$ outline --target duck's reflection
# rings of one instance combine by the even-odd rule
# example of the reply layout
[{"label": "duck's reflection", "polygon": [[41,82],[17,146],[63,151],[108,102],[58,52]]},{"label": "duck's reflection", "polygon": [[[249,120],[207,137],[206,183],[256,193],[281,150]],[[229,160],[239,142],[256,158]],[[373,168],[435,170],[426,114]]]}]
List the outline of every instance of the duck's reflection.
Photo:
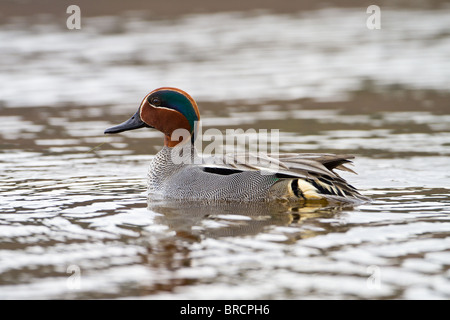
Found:
[{"label": "duck's reflection", "polygon": [[[254,235],[268,231],[275,226],[296,226],[301,234],[297,234],[297,238],[310,237],[315,235],[315,230],[323,234],[323,224],[319,221],[323,218],[329,218],[339,214],[345,206],[339,205],[331,205],[324,203],[319,203],[304,205],[281,202],[253,202],[249,203],[231,202],[165,201],[148,199],[148,209],[159,214],[155,218],[155,222],[167,226],[180,237],[199,241],[201,238],[238,237]],[[322,227],[298,228],[305,224],[316,225],[321,223]]]},{"label": "duck's reflection", "polygon": [[[200,257],[211,256],[226,260],[230,259],[230,246],[239,245],[234,242],[229,243],[230,237],[239,238],[256,238],[263,234],[262,239],[256,241],[277,241],[281,238],[283,243],[295,243],[298,239],[310,237],[330,232],[333,224],[328,221],[338,218],[344,207],[337,205],[331,206],[323,203],[305,206],[278,202],[265,203],[211,202],[167,201],[149,199],[148,208],[154,216],[155,225],[163,226],[169,229],[160,236],[153,235],[142,238],[146,243],[146,252],[141,254],[142,262],[163,275],[161,278],[155,279],[140,287],[142,295],[173,291],[182,287],[194,285],[198,283],[209,283],[212,279],[204,276],[201,271],[196,270],[196,266],[208,266]],[[214,251],[214,244],[196,245],[208,239],[214,239],[213,243],[224,245],[224,250]],[[179,275],[178,270],[191,270],[188,276]],[[279,236],[281,231],[282,237],[272,239],[271,235]],[[260,249],[246,248],[250,252]]]}]

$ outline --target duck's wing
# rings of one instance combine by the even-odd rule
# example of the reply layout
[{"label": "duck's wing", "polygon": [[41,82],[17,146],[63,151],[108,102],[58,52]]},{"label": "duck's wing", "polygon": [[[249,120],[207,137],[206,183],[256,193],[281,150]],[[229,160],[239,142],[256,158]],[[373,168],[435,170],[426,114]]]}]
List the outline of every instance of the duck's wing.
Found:
[{"label": "duck's wing", "polygon": [[300,198],[300,194],[305,199],[318,199],[325,198],[339,200],[350,198],[356,198],[365,200],[353,186],[349,184],[332,170],[337,169],[351,172],[355,172],[344,165],[349,164],[354,157],[350,155],[318,154],[307,153],[299,154],[275,154],[267,155],[263,154],[241,153],[236,154],[227,154],[223,156],[217,156],[209,158],[201,165],[203,171],[223,175],[227,175],[249,171],[261,171],[262,174],[273,175],[279,181],[273,189],[277,196],[281,195],[282,197],[290,192]]},{"label": "duck's wing", "polygon": [[352,161],[349,159],[354,159],[354,155],[341,154],[335,155],[337,154],[320,153],[322,154],[312,153],[302,153],[300,154],[291,153],[287,154],[270,155],[286,163],[303,163],[306,159],[315,162],[319,162],[329,170],[338,169],[338,170],[347,171],[356,174],[356,172],[349,168],[344,165],[347,164],[352,164]]},{"label": "duck's wing", "polygon": [[295,154],[272,154],[268,155],[260,153],[256,154],[252,153],[237,153],[235,154],[228,154],[206,158],[202,166],[206,168],[209,172],[213,172],[215,167],[222,172],[226,172],[227,168],[230,172],[257,171],[262,171],[268,174],[272,173],[280,176],[305,178],[321,176],[340,177],[332,170],[335,169],[356,173],[343,164],[349,164],[354,157],[350,155],[316,154],[309,153]]}]

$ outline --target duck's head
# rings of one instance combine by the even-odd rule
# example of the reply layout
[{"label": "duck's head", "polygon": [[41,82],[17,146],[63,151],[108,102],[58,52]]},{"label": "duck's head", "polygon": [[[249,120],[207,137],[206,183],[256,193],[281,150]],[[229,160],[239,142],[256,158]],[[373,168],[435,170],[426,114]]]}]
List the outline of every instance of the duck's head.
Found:
[{"label": "duck's head", "polygon": [[190,134],[193,141],[196,130],[197,123],[200,119],[199,111],[196,103],[190,95],[180,89],[169,87],[163,87],[152,91],[144,97],[136,113],[128,120],[118,125],[105,130],[104,134],[116,133],[145,127],[154,128],[165,134],[165,145],[169,147],[174,147],[182,141],[182,138],[172,141],[172,133],[178,129],[186,129]]}]

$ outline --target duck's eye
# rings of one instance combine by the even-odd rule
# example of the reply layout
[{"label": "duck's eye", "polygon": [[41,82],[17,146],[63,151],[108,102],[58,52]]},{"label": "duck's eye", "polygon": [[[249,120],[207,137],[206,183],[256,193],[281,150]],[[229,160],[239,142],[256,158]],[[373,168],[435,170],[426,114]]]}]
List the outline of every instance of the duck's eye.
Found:
[{"label": "duck's eye", "polygon": [[151,104],[155,106],[160,106],[161,104],[161,100],[157,97],[152,97],[150,101]]}]

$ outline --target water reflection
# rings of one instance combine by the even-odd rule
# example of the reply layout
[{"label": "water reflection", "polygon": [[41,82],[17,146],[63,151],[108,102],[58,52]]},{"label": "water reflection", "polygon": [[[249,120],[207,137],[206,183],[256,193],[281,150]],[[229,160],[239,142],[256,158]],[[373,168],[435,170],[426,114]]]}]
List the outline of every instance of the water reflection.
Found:
[{"label": "water reflection", "polygon": [[[298,205],[275,201],[271,202],[259,202],[247,203],[218,201],[205,203],[201,202],[171,201],[157,201],[149,200],[148,209],[161,215],[155,217],[155,222],[168,226],[177,236],[200,240],[205,238],[236,237],[254,236],[267,231],[276,226],[294,226],[298,228],[307,224],[314,224],[313,220],[335,216],[339,214],[344,208],[348,210],[351,206],[338,205],[332,206],[321,204]],[[275,236],[276,241],[288,242],[315,235],[314,230],[308,229],[292,233],[289,237]],[[323,229],[318,229],[317,234],[323,233]]]}]

